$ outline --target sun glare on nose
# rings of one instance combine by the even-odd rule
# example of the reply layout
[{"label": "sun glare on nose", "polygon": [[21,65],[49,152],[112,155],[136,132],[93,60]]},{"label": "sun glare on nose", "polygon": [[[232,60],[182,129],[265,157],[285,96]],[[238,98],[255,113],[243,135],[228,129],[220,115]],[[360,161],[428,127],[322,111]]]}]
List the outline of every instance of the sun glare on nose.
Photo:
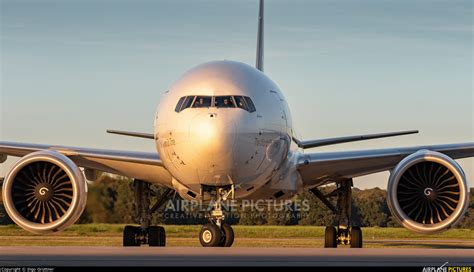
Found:
[{"label": "sun glare on nose", "polygon": [[207,120],[204,118],[200,118],[196,120],[194,120],[198,122],[193,124],[193,129],[192,133],[194,133],[196,137],[198,137],[201,141],[205,141],[206,142],[210,141],[214,138],[215,134],[215,126],[209,121],[211,120]]}]

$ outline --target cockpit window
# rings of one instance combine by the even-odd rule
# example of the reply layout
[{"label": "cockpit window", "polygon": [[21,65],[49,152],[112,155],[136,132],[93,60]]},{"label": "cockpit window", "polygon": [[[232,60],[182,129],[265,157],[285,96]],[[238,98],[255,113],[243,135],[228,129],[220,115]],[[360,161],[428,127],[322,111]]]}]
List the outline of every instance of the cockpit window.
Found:
[{"label": "cockpit window", "polygon": [[230,108],[235,107],[234,101],[233,100],[231,96],[217,96],[215,97],[215,101],[214,103],[217,108]]},{"label": "cockpit window", "polygon": [[243,96],[218,96],[214,97],[210,96],[185,96],[180,98],[175,108],[175,112],[179,112],[190,107],[195,108],[207,108],[211,107],[224,108],[239,108],[247,111],[251,113],[256,111],[255,107],[252,101],[249,97]]},{"label": "cockpit window", "polygon": [[193,108],[197,108],[210,107],[211,105],[212,97],[210,96],[197,96],[195,101],[193,105]]},{"label": "cockpit window", "polygon": [[186,97],[181,97],[178,102],[175,108],[176,113],[177,112],[180,112],[180,110],[184,100],[185,100]]},{"label": "cockpit window", "polygon": [[249,111],[245,100],[244,97],[240,96],[234,96],[234,99],[236,103],[236,106],[247,111]]},{"label": "cockpit window", "polygon": [[195,96],[187,96],[184,101],[180,110],[181,111],[187,108],[191,107],[192,104],[194,100]]},{"label": "cockpit window", "polygon": [[249,97],[244,97],[244,98],[247,103],[248,107],[248,111],[251,112],[255,112],[256,110],[256,109],[252,101]]}]

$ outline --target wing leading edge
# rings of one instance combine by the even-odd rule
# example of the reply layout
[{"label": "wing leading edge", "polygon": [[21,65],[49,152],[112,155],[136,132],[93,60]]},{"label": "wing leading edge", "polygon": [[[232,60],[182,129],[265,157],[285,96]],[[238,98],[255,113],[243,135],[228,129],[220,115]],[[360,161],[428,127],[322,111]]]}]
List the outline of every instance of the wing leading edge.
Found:
[{"label": "wing leading edge", "polygon": [[113,150],[97,149],[77,147],[62,146],[7,142],[0,142],[0,154],[17,157],[21,157],[33,152],[44,150],[53,150],[67,156],[72,160],[80,167],[102,171],[109,173],[116,174],[160,184],[171,186],[171,174],[165,169],[159,156],[157,153]]},{"label": "wing leading edge", "polygon": [[371,150],[354,151],[332,152],[303,154],[299,160],[297,168],[303,180],[305,187],[309,187],[323,184],[328,182],[332,182],[361,176],[384,171],[389,170],[396,166],[403,158],[413,153],[423,149],[439,152],[445,154],[454,159],[458,159],[470,157],[474,157],[474,142],[469,143],[408,147]]}]

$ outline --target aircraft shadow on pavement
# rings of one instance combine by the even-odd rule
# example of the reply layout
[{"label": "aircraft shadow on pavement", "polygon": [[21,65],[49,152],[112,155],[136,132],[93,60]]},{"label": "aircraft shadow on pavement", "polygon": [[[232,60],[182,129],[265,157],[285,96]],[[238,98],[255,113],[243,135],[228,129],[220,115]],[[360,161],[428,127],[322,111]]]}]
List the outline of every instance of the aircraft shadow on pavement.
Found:
[{"label": "aircraft shadow on pavement", "polygon": [[[418,247],[422,247],[440,249],[474,249],[474,246],[470,245],[449,244],[436,244],[430,243],[432,244],[417,244]],[[412,243],[408,243],[399,242],[395,243],[389,243],[385,244],[385,246],[390,247],[402,247],[411,246],[414,244]]]}]

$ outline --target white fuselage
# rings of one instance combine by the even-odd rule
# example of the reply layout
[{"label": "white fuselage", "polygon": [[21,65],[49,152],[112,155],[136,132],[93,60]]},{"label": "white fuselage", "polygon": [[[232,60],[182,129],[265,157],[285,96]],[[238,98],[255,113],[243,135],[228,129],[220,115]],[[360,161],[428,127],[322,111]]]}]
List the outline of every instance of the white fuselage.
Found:
[{"label": "white fuselage", "polygon": [[[173,177],[172,186],[186,199],[199,199],[201,185],[222,186],[234,184],[236,197],[241,198],[254,196],[272,198],[276,192],[276,198],[289,197],[296,193],[299,179],[296,171],[292,171],[294,152],[290,152],[292,129],[292,122],[287,103],[277,85],[262,72],[246,64],[232,61],[216,61],[200,65],[187,72],[166,91],[157,110],[155,118],[155,139],[157,149],[164,164]],[[231,97],[235,107],[223,107],[222,100]],[[182,97],[190,97],[182,100],[181,110],[175,108]],[[194,104],[188,107],[184,106],[188,98],[191,104],[194,97]],[[253,103],[255,111],[251,112],[249,103]],[[202,96],[208,103],[200,104]],[[245,97],[252,101],[245,104]],[[259,190],[263,187],[269,187],[264,190]]]}]

